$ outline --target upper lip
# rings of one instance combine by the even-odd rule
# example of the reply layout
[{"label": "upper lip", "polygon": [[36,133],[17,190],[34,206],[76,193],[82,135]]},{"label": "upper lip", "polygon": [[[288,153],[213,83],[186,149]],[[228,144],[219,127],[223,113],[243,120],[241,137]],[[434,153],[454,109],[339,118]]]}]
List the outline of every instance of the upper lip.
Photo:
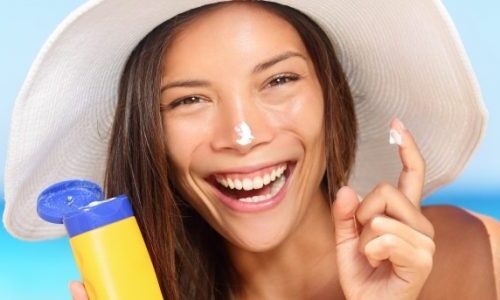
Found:
[{"label": "upper lip", "polygon": [[249,166],[246,166],[230,168],[214,172],[210,175],[217,176],[223,176],[233,174],[244,174],[246,175],[257,172],[263,169],[275,166],[277,166],[284,163],[288,163],[290,161],[285,160],[283,161],[275,162],[269,163],[269,162],[257,164]]}]

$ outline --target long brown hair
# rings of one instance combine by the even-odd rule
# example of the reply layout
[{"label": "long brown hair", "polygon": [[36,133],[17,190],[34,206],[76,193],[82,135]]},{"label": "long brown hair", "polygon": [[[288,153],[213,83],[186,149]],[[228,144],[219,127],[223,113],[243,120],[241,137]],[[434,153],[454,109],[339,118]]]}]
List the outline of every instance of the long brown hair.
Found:
[{"label": "long brown hair", "polygon": [[[163,58],[169,44],[178,32],[193,19],[228,2],[205,5],[182,13],[162,23],[149,33],[134,49],[127,62],[120,81],[118,100],[109,149],[109,154],[105,180],[105,189],[108,196],[127,194],[130,198],[140,227],[153,262],[163,295],[167,299],[228,299],[230,294],[238,290],[238,277],[227,257],[222,238],[182,197],[183,192],[174,183],[173,168],[166,151],[166,141],[160,113],[160,86]],[[341,66],[336,57],[334,49],[326,33],[310,18],[296,9],[276,3],[260,1],[246,2],[263,8],[287,21],[297,30],[314,64],[315,70],[322,89],[325,107],[324,112],[326,171],[320,186],[331,201],[339,188],[347,182],[354,159],[356,147],[357,127],[352,97]]]}]

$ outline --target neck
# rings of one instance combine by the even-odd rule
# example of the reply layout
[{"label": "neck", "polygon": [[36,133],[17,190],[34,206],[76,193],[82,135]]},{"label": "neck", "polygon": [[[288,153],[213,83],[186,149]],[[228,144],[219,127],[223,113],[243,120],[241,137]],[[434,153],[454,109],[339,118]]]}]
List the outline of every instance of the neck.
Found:
[{"label": "neck", "polygon": [[323,299],[338,295],[335,299],[343,297],[337,275],[334,228],[329,205],[320,190],[312,200],[300,223],[292,234],[278,246],[268,251],[259,253],[246,251],[242,249],[228,246],[232,263],[240,276],[241,282],[241,290],[237,298],[248,299],[287,299],[291,298],[310,299]]}]

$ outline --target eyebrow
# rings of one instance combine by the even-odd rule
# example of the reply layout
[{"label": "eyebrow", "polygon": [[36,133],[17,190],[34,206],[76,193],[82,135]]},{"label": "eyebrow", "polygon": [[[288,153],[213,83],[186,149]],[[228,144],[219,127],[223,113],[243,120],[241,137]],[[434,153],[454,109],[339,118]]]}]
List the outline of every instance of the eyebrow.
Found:
[{"label": "eyebrow", "polygon": [[[306,58],[301,54],[297,52],[289,51],[285,52],[275,56],[263,62],[256,65],[253,69],[251,73],[253,74],[261,72],[282,61],[287,59],[291,57],[300,57],[306,60]],[[160,94],[167,89],[177,87],[205,87],[210,85],[210,82],[205,80],[182,80],[178,81],[173,81],[161,87]]]},{"label": "eyebrow", "polygon": [[264,62],[258,64],[253,68],[252,73],[253,74],[264,71],[266,69],[278,63],[291,57],[300,57],[304,59],[305,61],[305,57],[301,54],[297,52],[289,51],[287,51],[283,53],[275,56]]},{"label": "eyebrow", "polygon": [[211,84],[207,81],[203,80],[182,80],[178,81],[174,81],[167,84],[161,87],[160,94],[164,91],[169,88],[180,87],[205,87],[210,85]]}]

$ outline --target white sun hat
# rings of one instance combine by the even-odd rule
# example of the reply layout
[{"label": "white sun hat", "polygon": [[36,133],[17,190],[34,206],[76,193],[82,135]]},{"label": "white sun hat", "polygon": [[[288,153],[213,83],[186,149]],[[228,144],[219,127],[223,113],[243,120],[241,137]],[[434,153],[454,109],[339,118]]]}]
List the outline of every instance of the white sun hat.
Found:
[{"label": "white sun hat", "polygon": [[[354,0],[289,0],[280,2],[301,10],[318,22],[331,38],[352,90],[359,127],[358,151],[350,183],[362,197],[381,181],[387,181],[396,185],[402,166],[395,146],[388,144],[389,121],[397,115],[414,135],[427,164],[424,192],[424,196],[455,179],[460,173],[477,147],[485,131],[487,115],[473,71],[456,30],[440,0],[392,0],[376,1]],[[107,150],[117,97],[118,82],[128,56],[141,39],[159,24],[179,13],[215,1],[175,0],[93,0],[78,8],[59,25],[40,51],[28,74],[16,101],[12,117],[5,176],[5,210],[3,218],[6,229],[14,236],[28,240],[56,238],[66,234],[64,227],[44,221],[37,214],[36,207],[37,197],[44,188],[56,182],[74,178],[88,179],[103,184]]]}]

